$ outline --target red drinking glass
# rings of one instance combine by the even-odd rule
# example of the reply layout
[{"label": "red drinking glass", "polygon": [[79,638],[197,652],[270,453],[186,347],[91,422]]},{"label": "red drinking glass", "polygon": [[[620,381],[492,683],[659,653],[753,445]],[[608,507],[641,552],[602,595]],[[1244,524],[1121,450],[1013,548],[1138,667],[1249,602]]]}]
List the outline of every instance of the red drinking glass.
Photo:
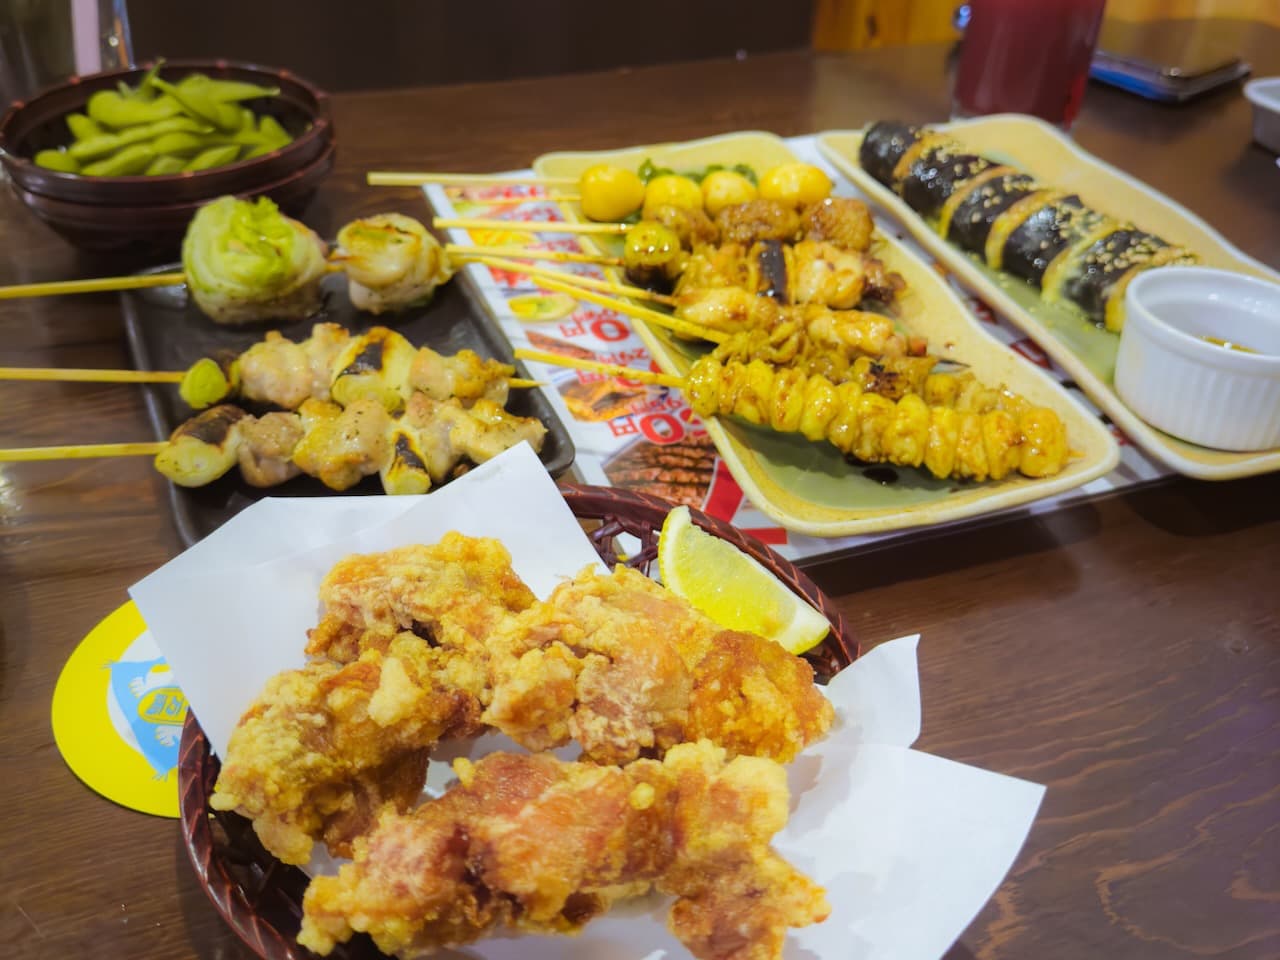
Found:
[{"label": "red drinking glass", "polygon": [[962,42],[955,83],[953,112],[957,117],[1006,112],[1029,113],[1068,129],[1079,111],[1102,18],[1105,0],[971,0],[969,22]]}]

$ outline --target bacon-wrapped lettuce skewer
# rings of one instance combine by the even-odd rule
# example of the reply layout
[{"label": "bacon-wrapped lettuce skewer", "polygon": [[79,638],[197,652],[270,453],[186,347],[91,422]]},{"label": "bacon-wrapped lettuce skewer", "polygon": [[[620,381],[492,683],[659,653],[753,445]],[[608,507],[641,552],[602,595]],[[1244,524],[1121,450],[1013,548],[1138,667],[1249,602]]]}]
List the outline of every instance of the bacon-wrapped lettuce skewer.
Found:
[{"label": "bacon-wrapped lettuce skewer", "polygon": [[216,323],[237,326],[268,320],[299,320],[313,315],[320,307],[320,282],[327,269],[326,244],[305,225],[284,215],[266,196],[247,202],[227,195],[200,207],[187,230],[182,247],[182,263],[188,291],[200,309]]}]

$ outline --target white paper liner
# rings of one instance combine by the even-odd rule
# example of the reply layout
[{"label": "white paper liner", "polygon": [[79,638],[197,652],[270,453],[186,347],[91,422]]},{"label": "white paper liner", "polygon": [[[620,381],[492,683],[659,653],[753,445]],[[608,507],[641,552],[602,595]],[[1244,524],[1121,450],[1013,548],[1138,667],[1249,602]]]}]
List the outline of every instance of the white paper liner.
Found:
[{"label": "white paper liner", "polygon": [[[791,932],[785,952],[789,960],[837,957],[937,960],[998,887],[1028,833],[1044,787],[909,750],[921,730],[915,636],[882,644],[841,673],[825,690],[837,709],[837,721],[828,738],[806,750],[789,768],[793,817],[774,842],[778,850],[825,887],[833,910],[827,922]],[[589,564],[599,564],[599,557],[531,449],[522,444],[432,494],[419,497],[264,499],[130,590],[216,753],[222,754],[235,723],[270,676],[303,663],[306,631],[318,621],[318,582],[333,564],[350,553],[371,552],[411,543],[434,543],[450,530],[502,539],[512,555],[514,568],[539,597]],[[620,905],[573,938],[503,934],[443,955],[501,960],[615,960],[689,956],[665,928],[666,903],[659,897]],[[476,756],[505,742],[494,736],[436,752],[439,758],[462,751]],[[428,787],[434,793],[447,781],[447,764],[433,761]]]}]

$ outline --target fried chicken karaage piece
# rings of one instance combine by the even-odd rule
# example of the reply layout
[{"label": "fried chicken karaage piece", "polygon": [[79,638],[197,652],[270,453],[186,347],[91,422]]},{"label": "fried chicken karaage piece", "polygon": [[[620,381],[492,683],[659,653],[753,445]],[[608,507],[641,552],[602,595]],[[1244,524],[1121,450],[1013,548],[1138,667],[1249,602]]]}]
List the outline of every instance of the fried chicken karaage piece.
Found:
[{"label": "fried chicken karaage piece", "polygon": [[789,799],[784,770],[771,760],[742,757],[727,762],[724,751],[705,741],[673,747],[663,761],[641,760],[620,768],[561,762],[548,755],[492,754],[474,764],[461,760],[454,766],[460,780],[441,797],[408,814],[385,812],[372,833],[356,842],[354,860],[334,876],[316,878],[306,892],[300,944],[324,955],[359,931],[369,933],[381,951],[411,960],[441,946],[465,944],[500,926],[539,932],[574,932],[619,898],[645,893],[651,886],[676,897],[668,922],[673,932],[701,960],[776,960],[788,929],[823,921],[830,911],[823,890],[771,850],[770,839],[786,823]]},{"label": "fried chicken karaage piece", "polygon": [[283,672],[271,679],[232,733],[210,804],[216,810],[233,810],[251,819],[263,846],[285,863],[307,863],[315,840],[322,840],[333,854],[349,856],[351,839],[368,829],[382,806],[408,810],[418,798],[425,780],[429,747],[442,737],[478,733],[485,676],[446,651],[430,648],[410,633],[392,639],[385,651],[367,649],[356,662],[344,665],[314,660],[302,669]]},{"label": "fried chicken karaage piece", "polygon": [[620,567],[608,575],[589,569],[559,587],[544,601],[511,619],[491,638],[493,687],[484,720],[531,750],[549,749],[576,740],[590,760],[617,764],[660,752],[677,743],[707,738],[737,754],[763,756],[785,762],[828,730],[834,709],[815,686],[811,667],[770,640],[751,634],[726,631],[676,595],[633,569]]},{"label": "fried chicken karaage piece", "polygon": [[211,803],[250,818],[267,849],[289,864],[307,862],[315,839],[342,856],[384,802],[404,811],[423,784],[428,750],[444,737],[468,736],[493,726],[532,751],[578,742],[587,760],[622,764],[703,737],[737,754],[787,761],[828,729],[834,711],[815,686],[810,666],[764,637],[724,630],[666,589],[627,567],[606,575],[589,569],[539,603],[511,569],[509,553],[497,542],[450,534],[434,547],[410,547],[343,560],[326,577],[320,593],[327,610],[307,650],[328,657],[274,678],[235,728]]},{"label": "fried chicken karaage piece", "polygon": [[307,652],[341,663],[353,662],[365,648],[383,649],[401,631],[413,632],[430,644],[453,646],[482,660],[486,657],[485,638],[506,618],[534,604],[535,596],[512,569],[510,554],[499,541],[449,532],[433,546],[413,545],[374,554],[352,556],[336,564],[321,584],[320,597],[326,611],[318,626],[310,632]]}]

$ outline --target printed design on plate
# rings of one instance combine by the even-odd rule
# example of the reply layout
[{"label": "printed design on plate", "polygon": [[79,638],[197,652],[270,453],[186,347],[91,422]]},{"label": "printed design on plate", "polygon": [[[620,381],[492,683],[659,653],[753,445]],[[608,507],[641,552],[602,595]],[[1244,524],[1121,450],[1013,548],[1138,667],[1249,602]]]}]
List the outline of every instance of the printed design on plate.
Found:
[{"label": "printed design on plate", "polygon": [[187,709],[186,697],[173,682],[171,670],[162,657],[141,661],[121,660],[108,663],[104,668],[110,671],[107,709],[115,730],[122,740],[137,750],[152,768],[158,779],[163,779],[177,768],[179,743]]}]

